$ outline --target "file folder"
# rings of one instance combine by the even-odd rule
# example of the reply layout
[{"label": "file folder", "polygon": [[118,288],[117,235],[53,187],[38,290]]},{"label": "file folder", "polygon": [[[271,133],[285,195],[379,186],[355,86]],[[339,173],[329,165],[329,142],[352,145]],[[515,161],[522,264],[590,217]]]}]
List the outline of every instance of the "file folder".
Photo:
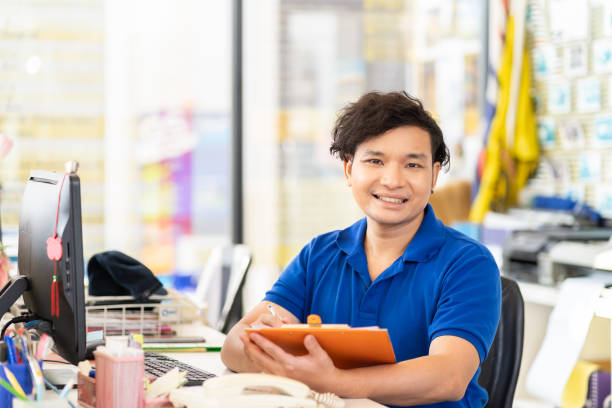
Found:
[{"label": "file folder", "polygon": [[287,352],[297,356],[308,354],[303,342],[306,335],[312,333],[321,346],[330,356],[336,367],[346,369],[396,362],[394,353],[387,329],[375,327],[352,328],[347,325],[323,324],[316,326],[305,324],[298,325],[285,325],[275,328],[271,327],[251,328],[246,329],[247,333],[258,333],[278,345]]}]

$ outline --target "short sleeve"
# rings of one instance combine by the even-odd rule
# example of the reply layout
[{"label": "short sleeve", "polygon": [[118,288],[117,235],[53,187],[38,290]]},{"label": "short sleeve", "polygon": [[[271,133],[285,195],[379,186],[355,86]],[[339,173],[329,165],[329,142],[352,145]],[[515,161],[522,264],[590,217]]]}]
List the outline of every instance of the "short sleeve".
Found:
[{"label": "short sleeve", "polygon": [[307,244],[291,262],[266,294],[264,300],[276,303],[286,309],[303,322],[305,321],[305,305],[307,290],[306,278],[307,268],[309,258],[312,244]]},{"label": "short sleeve", "polygon": [[485,358],[496,334],[501,308],[501,283],[500,274],[495,262],[490,254],[483,254],[482,250],[468,250],[450,267],[441,284],[441,291],[433,321],[429,330],[429,338],[430,342],[437,337],[444,335],[453,335],[469,341],[478,351],[481,363]]}]

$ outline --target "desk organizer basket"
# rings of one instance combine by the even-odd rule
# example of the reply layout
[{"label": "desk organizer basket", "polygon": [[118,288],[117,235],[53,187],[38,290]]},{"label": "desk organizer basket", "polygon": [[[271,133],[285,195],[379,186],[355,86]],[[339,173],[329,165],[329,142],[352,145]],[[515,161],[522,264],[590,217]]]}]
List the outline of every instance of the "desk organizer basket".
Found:
[{"label": "desk organizer basket", "polygon": [[88,331],[102,330],[105,336],[120,335],[127,335],[131,333],[141,333],[147,335],[171,335],[175,334],[172,326],[176,325],[197,322],[206,324],[206,312],[198,308],[190,299],[176,291],[169,289],[167,295],[154,295],[149,298],[149,302],[137,304],[131,296],[88,296],[86,303],[86,322]]},{"label": "desk organizer basket", "polygon": [[[84,375],[79,372],[78,375],[78,401],[79,407],[86,408],[97,408],[96,403],[96,379]],[[145,408],[168,408],[173,407],[173,405],[168,397],[158,398],[145,400],[144,405]]]}]

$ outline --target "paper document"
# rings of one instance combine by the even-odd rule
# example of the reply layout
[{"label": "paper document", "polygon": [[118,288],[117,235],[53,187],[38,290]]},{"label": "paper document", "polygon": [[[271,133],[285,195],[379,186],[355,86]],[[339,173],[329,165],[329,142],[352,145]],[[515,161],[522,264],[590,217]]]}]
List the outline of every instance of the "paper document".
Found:
[{"label": "paper document", "polygon": [[550,316],[548,325],[542,345],[532,364],[527,376],[526,383],[527,390],[530,394],[561,407],[563,390],[577,361],[584,343],[598,300],[606,282],[598,277],[568,278],[561,284],[559,299]]}]

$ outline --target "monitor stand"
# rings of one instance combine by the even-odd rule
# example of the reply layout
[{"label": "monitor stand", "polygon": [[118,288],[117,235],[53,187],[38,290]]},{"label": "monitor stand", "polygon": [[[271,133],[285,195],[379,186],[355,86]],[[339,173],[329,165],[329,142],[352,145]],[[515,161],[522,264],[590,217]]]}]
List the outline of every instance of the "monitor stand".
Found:
[{"label": "monitor stand", "polygon": [[0,291],[0,318],[7,312],[9,312],[10,308],[24,292],[30,288],[30,283],[28,278],[24,276],[17,276],[19,277],[10,280]]}]

